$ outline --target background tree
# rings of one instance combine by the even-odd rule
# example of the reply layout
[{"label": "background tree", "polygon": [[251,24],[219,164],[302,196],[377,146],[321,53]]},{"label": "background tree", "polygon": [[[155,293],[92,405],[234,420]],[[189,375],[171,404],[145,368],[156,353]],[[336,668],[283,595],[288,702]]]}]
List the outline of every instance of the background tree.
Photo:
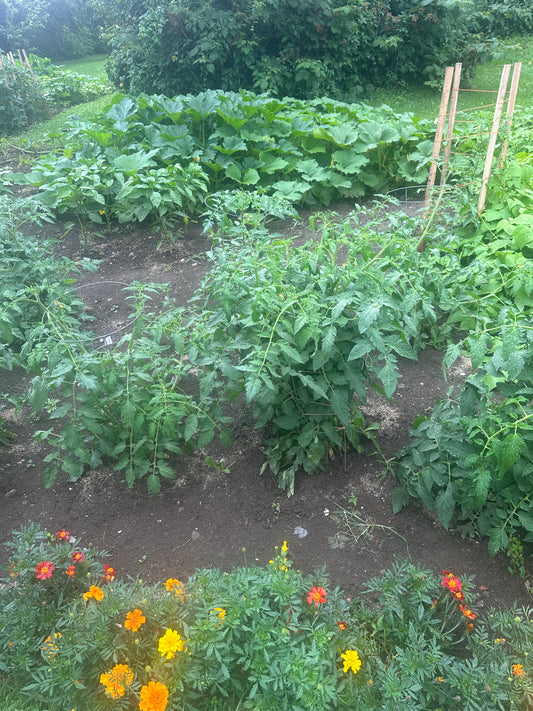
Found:
[{"label": "background tree", "polygon": [[13,51],[20,48],[43,57],[48,57],[55,60],[72,58],[92,53],[105,51],[106,47],[99,37],[105,14],[105,4],[93,4],[91,0],[0,0],[0,48],[5,51]]}]

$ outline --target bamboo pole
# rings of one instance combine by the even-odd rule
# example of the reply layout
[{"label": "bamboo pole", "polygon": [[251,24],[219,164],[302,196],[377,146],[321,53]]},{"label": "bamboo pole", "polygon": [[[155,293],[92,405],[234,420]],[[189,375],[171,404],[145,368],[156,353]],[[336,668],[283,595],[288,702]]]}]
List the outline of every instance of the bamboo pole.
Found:
[{"label": "bamboo pole", "polygon": [[506,91],[510,73],[511,65],[506,63],[503,68],[493,120],[492,128],[489,140],[484,170],[481,189],[478,202],[478,215],[483,211],[485,204],[488,183],[491,173],[493,158],[497,140],[499,127],[504,104]]},{"label": "bamboo pole", "polygon": [[458,97],[460,87],[462,63],[456,63],[455,67],[454,76],[450,106],[446,139],[446,143],[443,160],[443,165],[441,175],[440,186],[444,185],[447,176],[452,140],[457,109]]},{"label": "bamboo pole", "polygon": [[430,204],[430,193],[435,181],[442,141],[444,126],[446,117],[453,77],[454,67],[450,66],[446,69],[439,113],[432,155],[432,161],[429,173],[425,197],[425,205],[427,209]]},{"label": "bamboo pole", "polygon": [[519,62],[514,64],[513,73],[507,108],[507,119],[506,123],[507,129],[507,134],[503,143],[498,164],[498,167],[501,168],[505,161],[508,146],[508,142],[516,100],[522,64],[523,63]]}]

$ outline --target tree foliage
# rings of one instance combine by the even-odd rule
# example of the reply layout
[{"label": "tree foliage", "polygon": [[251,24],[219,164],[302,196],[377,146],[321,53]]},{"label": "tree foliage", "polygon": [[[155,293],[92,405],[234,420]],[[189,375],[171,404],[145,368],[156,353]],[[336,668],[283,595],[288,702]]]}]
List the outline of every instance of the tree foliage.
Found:
[{"label": "tree foliage", "polygon": [[5,51],[13,51],[22,48],[29,52],[53,59],[62,59],[80,56],[103,50],[105,45],[98,39],[105,8],[89,0],[0,0],[0,48]]}]

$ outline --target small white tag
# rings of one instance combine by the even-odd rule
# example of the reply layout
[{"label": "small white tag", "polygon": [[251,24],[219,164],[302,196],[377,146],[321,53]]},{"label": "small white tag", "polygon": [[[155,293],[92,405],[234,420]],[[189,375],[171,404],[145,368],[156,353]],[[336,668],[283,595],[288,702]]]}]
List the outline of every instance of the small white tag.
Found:
[{"label": "small white tag", "polygon": [[111,337],[110,336],[106,336],[104,340],[104,344],[107,345],[111,345],[113,342]]}]

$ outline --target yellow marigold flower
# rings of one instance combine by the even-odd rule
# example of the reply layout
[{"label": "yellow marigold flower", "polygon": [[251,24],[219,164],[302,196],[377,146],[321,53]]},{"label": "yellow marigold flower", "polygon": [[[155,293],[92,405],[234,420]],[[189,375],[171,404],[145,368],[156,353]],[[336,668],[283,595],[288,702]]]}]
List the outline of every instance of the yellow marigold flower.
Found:
[{"label": "yellow marigold flower", "polygon": [[104,593],[102,589],[97,586],[91,585],[90,589],[86,592],[83,596],[86,601],[91,598],[95,599],[96,601],[100,601],[104,598]]},{"label": "yellow marigold flower", "polygon": [[117,699],[124,695],[126,690],[133,683],[134,673],[126,664],[117,664],[108,672],[100,675],[100,683],[106,687],[105,695],[113,699]]},{"label": "yellow marigold flower", "polygon": [[226,610],[220,607],[216,607],[210,611],[210,614],[216,614],[222,621],[226,616]]},{"label": "yellow marigold flower", "polygon": [[361,666],[361,660],[356,650],[346,650],[341,656],[344,665],[343,670],[344,673],[351,669],[355,675],[358,672]]},{"label": "yellow marigold flower", "polygon": [[140,626],[146,622],[146,619],[141,610],[137,609],[132,610],[134,611],[128,611],[126,615],[126,619],[124,623],[125,628],[135,632],[140,628]]},{"label": "yellow marigold flower", "polygon": [[169,578],[165,583],[165,587],[167,591],[171,592],[173,590],[175,597],[179,597],[181,600],[185,600],[184,585],[179,579]]},{"label": "yellow marigold flower", "polygon": [[281,550],[282,554],[286,554],[288,550],[288,545],[286,540],[285,540],[282,545]]},{"label": "yellow marigold flower", "polygon": [[168,690],[166,686],[159,682],[150,681],[147,686],[142,686],[140,693],[140,698],[139,707],[140,711],[165,711],[168,701]]},{"label": "yellow marigold flower", "polygon": [[167,659],[174,657],[177,651],[183,651],[186,640],[182,640],[177,631],[171,629],[167,629],[164,635],[159,639],[158,650],[162,656],[166,656]]}]

